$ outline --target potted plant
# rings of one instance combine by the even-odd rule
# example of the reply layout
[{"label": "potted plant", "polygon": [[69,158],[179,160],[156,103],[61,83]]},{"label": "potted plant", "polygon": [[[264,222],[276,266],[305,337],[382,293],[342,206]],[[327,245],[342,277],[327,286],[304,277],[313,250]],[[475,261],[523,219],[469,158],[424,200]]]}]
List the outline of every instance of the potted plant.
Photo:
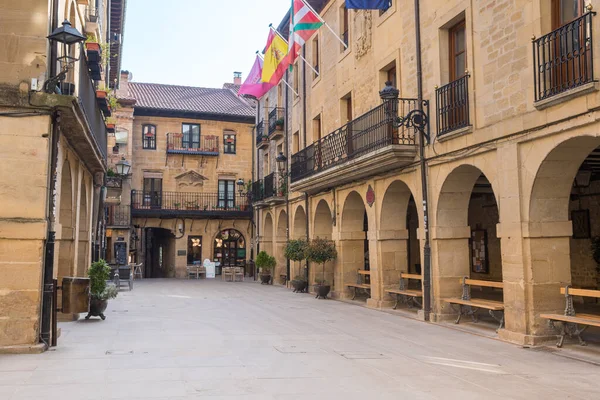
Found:
[{"label": "potted plant", "polygon": [[176,209],[180,209],[181,203],[179,202],[175,202],[174,204],[174,208]]},{"label": "potted plant", "polygon": [[276,130],[280,130],[279,131],[283,130],[284,122],[284,118],[280,118],[276,120],[275,125]]},{"label": "potted plant", "polygon": [[102,51],[101,46],[94,35],[88,35],[85,44],[86,51],[87,55],[87,59],[89,63],[101,63]]},{"label": "potted plant", "polygon": [[110,117],[106,119],[106,127],[108,132],[110,133],[114,133],[116,128],[116,118]]},{"label": "potted plant", "polygon": [[90,310],[85,319],[88,319],[92,316],[99,316],[103,321],[105,318],[104,312],[107,308],[108,300],[116,297],[118,293],[118,289],[113,285],[107,285],[106,281],[110,278],[110,268],[106,261],[100,259],[92,264],[88,271],[88,275],[90,279]]},{"label": "potted plant", "polygon": [[317,294],[316,298],[321,298],[326,299],[331,287],[329,283],[325,279],[325,263],[336,259],[337,253],[334,242],[330,240],[319,238],[314,238],[309,244],[306,251],[306,259],[317,264],[321,264],[322,268],[321,278],[316,280],[315,287]]},{"label": "potted plant", "polygon": [[[284,249],[284,255],[288,260],[296,262],[301,262],[306,259],[306,250],[308,244],[306,240],[302,239],[290,239],[287,243]],[[307,287],[307,281],[304,276],[298,275],[291,282],[295,293],[299,292],[303,292]]]},{"label": "potted plant", "polygon": [[268,255],[265,251],[261,251],[257,256],[255,263],[256,267],[260,268],[260,272],[261,284],[269,284],[271,280],[271,272],[274,268],[276,264],[275,257]]}]

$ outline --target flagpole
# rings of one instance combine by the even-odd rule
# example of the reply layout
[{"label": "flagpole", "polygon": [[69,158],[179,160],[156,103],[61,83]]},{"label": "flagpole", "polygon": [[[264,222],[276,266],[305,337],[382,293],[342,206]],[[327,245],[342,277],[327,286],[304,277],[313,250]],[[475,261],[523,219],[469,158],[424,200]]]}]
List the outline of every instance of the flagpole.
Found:
[{"label": "flagpole", "polygon": [[[301,58],[304,62],[307,66],[308,65],[311,70],[318,76],[319,76],[319,72],[300,54],[298,54],[299,58]],[[289,45],[289,42],[279,33],[277,29],[273,28],[272,24],[269,25],[269,26],[285,43]],[[289,52],[291,50],[288,50],[288,54]]]},{"label": "flagpole", "polygon": [[346,48],[348,48],[348,46],[338,35],[329,25],[314,9],[313,7],[304,0],[301,0],[303,4],[313,12],[319,19],[331,32],[340,43]]},{"label": "flagpole", "polygon": [[[286,83],[286,80],[282,78],[281,80],[296,96],[300,96],[299,95],[294,89],[292,86],[291,87],[287,81]],[[261,52],[257,50],[256,53],[260,59],[264,61],[264,57],[259,53]]]}]

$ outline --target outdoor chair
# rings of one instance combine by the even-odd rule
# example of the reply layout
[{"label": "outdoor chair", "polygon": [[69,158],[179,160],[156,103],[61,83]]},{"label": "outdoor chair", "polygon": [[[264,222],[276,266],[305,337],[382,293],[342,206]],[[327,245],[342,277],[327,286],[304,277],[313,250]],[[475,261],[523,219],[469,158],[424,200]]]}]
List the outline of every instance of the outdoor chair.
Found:
[{"label": "outdoor chair", "polygon": [[224,267],[222,271],[222,276],[224,281],[233,281],[234,279],[234,269],[231,267]]},{"label": "outdoor chair", "polygon": [[234,271],[234,275],[233,280],[236,281],[238,280],[238,276],[240,278],[239,281],[244,281],[244,275],[245,275],[243,267],[235,267]]}]

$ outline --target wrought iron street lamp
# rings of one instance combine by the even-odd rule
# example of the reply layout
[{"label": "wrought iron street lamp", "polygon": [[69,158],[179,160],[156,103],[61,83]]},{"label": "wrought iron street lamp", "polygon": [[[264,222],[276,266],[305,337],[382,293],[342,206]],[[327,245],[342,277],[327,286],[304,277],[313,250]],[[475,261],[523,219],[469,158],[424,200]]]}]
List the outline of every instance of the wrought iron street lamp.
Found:
[{"label": "wrought iron street lamp", "polygon": [[243,179],[241,178],[239,178],[236,183],[240,196],[243,196],[245,193],[245,183]]},{"label": "wrought iron street lamp", "polygon": [[283,152],[279,152],[278,156],[276,158],[277,165],[279,171],[282,176],[286,173],[285,172],[287,165],[287,158],[284,154]]},{"label": "wrought iron street lamp", "polygon": [[83,43],[87,38],[75,28],[72,27],[71,23],[66,19],[62,24],[62,26],[55,29],[47,38],[51,42],[55,42],[62,45],[62,56],[56,59],[61,63],[61,71],[57,76],[49,78],[44,85],[44,91],[48,93],[54,93],[57,84],[65,78],[68,71],[79,58],[71,56],[72,52],[73,46]]},{"label": "wrought iron street lamp", "polygon": [[126,177],[130,174],[131,167],[130,163],[123,157],[122,158],[119,162],[117,162],[115,166],[117,175],[121,176],[122,177]]},{"label": "wrought iron street lamp", "polygon": [[[399,94],[399,90],[393,87],[391,81],[387,81],[384,88],[379,93],[381,99],[385,102],[389,102],[390,106],[386,112],[392,115],[394,126],[398,128],[402,126],[409,128],[413,128],[418,131],[426,139],[428,144],[430,141],[430,137],[427,129],[429,122],[428,116],[422,109],[421,104],[417,104],[418,108],[413,109],[403,116],[397,116],[397,105]],[[427,101],[423,101],[423,105],[427,105]]]}]

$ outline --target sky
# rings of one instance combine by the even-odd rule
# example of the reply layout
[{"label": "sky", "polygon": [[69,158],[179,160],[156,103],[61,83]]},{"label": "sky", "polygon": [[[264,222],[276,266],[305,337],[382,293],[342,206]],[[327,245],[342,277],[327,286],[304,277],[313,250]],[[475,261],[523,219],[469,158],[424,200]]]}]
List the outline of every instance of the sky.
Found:
[{"label": "sky", "polygon": [[263,49],[268,35],[270,22],[277,26],[291,6],[291,0],[127,0],[126,20],[124,34],[122,69],[130,71],[133,75],[133,81],[207,87],[221,87],[226,82],[233,82],[233,71],[242,71],[242,82],[247,76],[256,58],[255,51]]}]

